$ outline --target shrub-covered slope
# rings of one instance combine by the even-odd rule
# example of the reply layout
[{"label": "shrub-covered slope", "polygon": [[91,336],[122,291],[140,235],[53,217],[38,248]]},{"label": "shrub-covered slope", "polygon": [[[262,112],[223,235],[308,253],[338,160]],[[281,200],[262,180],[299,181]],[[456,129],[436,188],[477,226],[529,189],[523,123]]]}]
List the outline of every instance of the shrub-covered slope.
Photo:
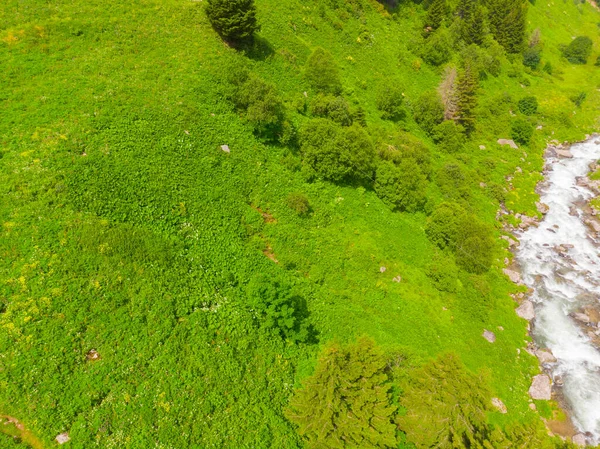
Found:
[{"label": "shrub-covered slope", "polygon": [[[57,434],[68,431],[71,448],[303,447],[287,409],[292,394],[313,371],[321,347],[333,341],[346,344],[365,334],[373,338],[389,362],[386,375],[395,385],[391,399],[405,415],[420,386],[409,377],[436,370],[430,359],[447,352],[455,353],[468,372],[456,376],[481,376],[485,394],[503,399],[509,413],[486,410],[485,421],[503,428],[540,422],[539,415],[528,407],[527,389],[537,362],[525,352],[526,326],[514,313],[513,286],[500,272],[508,253],[495,215],[501,201],[512,212],[534,214],[544,144],[550,140],[579,139],[598,128],[598,13],[589,5],[571,1],[528,4],[526,39],[521,51],[509,54],[492,37],[487,19],[477,46],[465,45],[458,5],[449,3],[446,21],[432,36],[423,31],[429,5],[406,2],[391,9],[371,0],[255,1],[260,29],[252,44],[226,45],[209,24],[202,1],[140,0],[133,2],[7,0],[0,7],[0,189],[0,414],[17,418],[49,448]],[[569,63],[567,47],[575,36],[588,36],[594,44],[586,64]],[[399,443],[414,434],[410,419],[397,419]],[[0,434],[1,445],[18,448],[20,440]],[[498,138],[516,139],[519,149],[496,145]],[[485,328],[497,334],[493,344],[480,337]],[[438,89],[448,101],[440,110]],[[454,101],[462,105],[462,115],[452,110]]]}]

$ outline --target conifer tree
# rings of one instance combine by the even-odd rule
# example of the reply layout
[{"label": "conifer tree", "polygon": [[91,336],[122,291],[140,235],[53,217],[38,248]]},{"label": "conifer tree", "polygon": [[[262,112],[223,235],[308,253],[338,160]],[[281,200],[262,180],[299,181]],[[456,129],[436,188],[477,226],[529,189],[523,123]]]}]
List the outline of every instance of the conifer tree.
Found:
[{"label": "conifer tree", "polygon": [[303,382],[303,387],[296,391],[285,416],[298,426],[298,432],[305,440],[308,448],[397,448],[396,427],[392,420],[396,410],[390,403],[388,378],[385,372],[386,362],[382,353],[371,339],[364,337],[347,346],[333,344],[325,348],[318,361],[315,373]]},{"label": "conifer tree", "polygon": [[522,51],[525,43],[527,20],[527,1],[523,0],[490,0],[488,4],[490,27],[495,39],[503,46],[508,53],[518,53]]},{"label": "conifer tree", "polygon": [[260,29],[256,17],[256,8],[253,0],[208,0],[206,8],[206,12],[210,22],[214,28],[225,40],[239,42],[251,41],[255,32]]},{"label": "conifer tree", "polygon": [[446,0],[433,0],[427,11],[427,14],[424,25],[424,35],[428,35],[439,28],[443,23],[448,13],[448,8]]},{"label": "conifer tree", "polygon": [[482,6],[478,4],[477,0],[461,0],[457,8],[457,13],[461,20],[460,23],[460,35],[467,45],[475,44],[482,45],[485,33],[485,20]]},{"label": "conifer tree", "polygon": [[475,109],[477,105],[477,98],[478,80],[474,65],[471,61],[467,61],[463,70],[458,79],[457,87],[458,103],[458,121],[464,128],[468,135],[474,130],[475,118]]}]

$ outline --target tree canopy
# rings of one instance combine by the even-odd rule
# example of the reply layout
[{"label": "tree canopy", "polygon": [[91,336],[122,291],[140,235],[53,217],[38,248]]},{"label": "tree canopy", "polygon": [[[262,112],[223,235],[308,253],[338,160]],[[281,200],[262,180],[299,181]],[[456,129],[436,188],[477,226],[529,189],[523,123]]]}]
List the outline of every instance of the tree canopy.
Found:
[{"label": "tree canopy", "polygon": [[305,440],[307,448],[339,449],[348,448],[397,448],[395,417],[396,407],[391,404],[390,385],[386,371],[387,364],[383,353],[370,338],[363,337],[348,345],[334,343],[324,348],[317,362],[314,374],[303,381],[302,388],[295,391],[285,415],[298,427],[298,432]]}]

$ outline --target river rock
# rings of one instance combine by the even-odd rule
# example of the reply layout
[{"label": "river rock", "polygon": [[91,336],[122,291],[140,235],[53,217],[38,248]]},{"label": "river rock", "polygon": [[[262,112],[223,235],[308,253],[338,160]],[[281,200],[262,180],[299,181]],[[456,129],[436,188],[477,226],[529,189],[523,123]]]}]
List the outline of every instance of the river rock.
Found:
[{"label": "river rock", "polygon": [[583,221],[586,224],[595,232],[600,232],[600,224],[597,220],[587,219]]},{"label": "river rock", "polygon": [[558,157],[563,158],[572,158],[573,156],[570,150],[568,149],[557,149],[555,150]]},{"label": "river rock", "polygon": [[572,439],[573,444],[574,444],[580,447],[584,447],[587,446],[587,443],[585,435],[581,433],[580,433],[573,436]]},{"label": "river rock", "polygon": [[230,149],[228,145],[221,145],[221,150],[226,153],[230,153]]},{"label": "river rock", "polygon": [[486,146],[484,145],[480,145],[479,148],[481,150],[485,150],[486,148]]},{"label": "river rock", "polygon": [[534,203],[536,204],[537,209],[540,213],[544,215],[548,213],[549,209],[549,206],[544,203],[538,202]]},{"label": "river rock", "polygon": [[522,283],[520,274],[516,271],[506,268],[504,269],[503,270],[504,274],[514,283],[521,285]]},{"label": "river rock", "polygon": [[532,302],[528,300],[524,300],[520,306],[516,309],[516,314],[520,317],[528,321],[530,321],[534,319],[535,318],[535,314],[534,307]]},{"label": "river rock", "polygon": [[493,343],[496,341],[496,337],[494,333],[486,329],[484,329],[484,331],[482,335],[488,342]]},{"label": "river rock", "polygon": [[572,316],[574,319],[580,322],[587,324],[591,321],[588,315],[584,313],[573,313]]},{"label": "river rock", "polygon": [[508,145],[512,148],[514,149],[518,149],[518,147],[514,141],[513,140],[505,139],[498,139],[497,143],[500,145]]},{"label": "river rock", "polygon": [[66,433],[62,433],[56,436],[55,441],[56,439],[57,443],[61,445],[66,443],[71,440],[70,439],[69,434],[65,432]]},{"label": "river rock", "polygon": [[557,360],[549,349],[540,349],[535,352],[535,353],[538,359],[541,364],[551,363],[555,363]]},{"label": "river rock", "polygon": [[500,399],[495,397],[496,398],[492,398],[491,401],[492,404],[500,413],[505,414],[507,413],[507,409],[505,405]]},{"label": "river rock", "polygon": [[551,381],[548,375],[544,374],[534,376],[532,384],[529,390],[529,394],[532,399],[541,400],[551,400]]}]

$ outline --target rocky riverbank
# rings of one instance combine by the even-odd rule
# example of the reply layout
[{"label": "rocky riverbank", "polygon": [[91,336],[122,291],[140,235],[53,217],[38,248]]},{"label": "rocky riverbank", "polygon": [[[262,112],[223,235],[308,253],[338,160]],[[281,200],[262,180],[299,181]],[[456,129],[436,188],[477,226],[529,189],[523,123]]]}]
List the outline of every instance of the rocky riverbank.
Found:
[{"label": "rocky riverbank", "polygon": [[[593,136],[586,141],[573,146],[551,142],[545,153],[544,179],[536,188],[542,200],[537,204],[540,217],[530,217],[512,213],[504,208],[499,209],[498,216],[504,223],[505,239],[514,255],[513,261],[506,260],[505,274],[518,285],[528,287],[527,291],[513,295],[517,304],[516,313],[529,322],[529,330],[534,342],[525,349],[538,358],[543,374],[534,377],[529,393],[532,399],[545,400],[556,399],[573,422],[547,422],[549,429],[581,446],[598,443],[600,436],[600,374],[597,369],[600,365],[600,303],[597,298],[600,291],[600,261],[597,250],[600,246],[600,214],[589,204],[592,198],[600,195],[600,182],[589,179],[588,174],[598,170],[597,159],[600,155],[600,141],[598,136]],[[510,214],[517,220],[506,220]],[[592,159],[586,165],[580,165],[588,159]],[[590,390],[585,392],[586,384]]]}]

